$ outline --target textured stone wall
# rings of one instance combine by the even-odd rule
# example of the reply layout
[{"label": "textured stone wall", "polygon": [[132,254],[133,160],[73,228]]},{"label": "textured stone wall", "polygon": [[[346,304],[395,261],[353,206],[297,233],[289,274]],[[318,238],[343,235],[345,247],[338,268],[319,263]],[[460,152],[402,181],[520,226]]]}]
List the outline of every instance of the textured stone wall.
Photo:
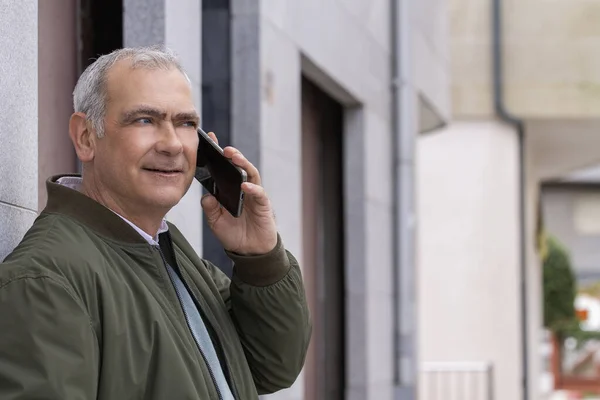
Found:
[{"label": "textured stone wall", "polygon": [[37,214],[38,202],[38,184],[37,180],[38,168],[38,110],[38,53],[37,0],[24,0],[17,2],[10,0],[0,0],[0,87],[0,172],[0,261],[4,258],[20,240],[25,232],[31,225]]}]

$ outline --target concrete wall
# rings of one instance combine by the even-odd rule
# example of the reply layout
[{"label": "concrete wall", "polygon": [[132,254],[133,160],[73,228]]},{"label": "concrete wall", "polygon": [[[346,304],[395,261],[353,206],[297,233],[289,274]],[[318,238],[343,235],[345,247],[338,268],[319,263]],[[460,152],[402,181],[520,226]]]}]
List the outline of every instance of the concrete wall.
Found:
[{"label": "concrete wall", "polygon": [[3,111],[0,115],[0,261],[4,258],[22,238],[23,234],[31,225],[37,214],[38,204],[38,128],[37,124],[38,106],[38,0],[27,0],[16,2],[9,0],[0,0],[0,48],[2,52],[0,59],[0,105]]},{"label": "concrete wall", "polygon": [[[164,44],[174,50],[178,55],[192,83],[192,89],[198,113],[201,113],[201,23],[201,0],[124,0],[124,13],[123,17],[124,47]],[[201,187],[195,179],[190,189],[178,205],[169,212],[167,219],[177,225],[198,254],[202,254],[202,211],[200,203],[201,193]]]},{"label": "concrete wall", "polygon": [[[248,54],[248,63],[234,61],[234,80],[257,69],[259,88],[248,84],[240,94],[247,96],[259,90],[260,106],[252,119],[252,102],[234,114],[234,132],[241,132],[235,116],[251,127],[245,133],[253,136],[255,121],[260,121],[260,163],[265,184],[277,211],[279,225],[289,249],[301,255],[301,213],[300,126],[300,75],[305,74],[346,107],[345,147],[346,157],[346,213],[348,257],[347,302],[347,395],[349,399],[391,399],[393,395],[393,322],[392,199],[391,114],[390,79],[391,49],[390,4],[389,0],[329,2],[315,0],[295,1],[264,0],[240,2],[234,20],[242,21],[246,30],[239,32],[234,52],[248,52],[257,46],[260,50],[258,63]],[[426,0],[415,6],[411,17],[414,81],[408,84],[414,87],[422,108],[427,105],[438,120],[444,120],[450,115],[446,43],[445,2],[441,0]],[[274,397],[280,399],[302,399],[301,381],[291,389]],[[251,40],[253,32],[258,32],[259,41]]]},{"label": "concrete wall", "polygon": [[468,117],[486,118],[493,115],[493,100],[491,76],[491,0],[449,0],[450,36],[451,84],[451,103],[453,115],[458,118]]},{"label": "concrete wall", "polygon": [[[451,99],[450,82],[451,76],[449,28],[449,8],[447,0],[422,0],[414,2],[413,30],[414,84],[421,98],[420,104],[421,112],[420,125],[422,130],[439,126],[440,123],[448,121],[451,117]],[[427,113],[427,109],[431,110],[431,114]]]},{"label": "concrete wall", "polygon": [[[347,296],[347,398],[351,400],[393,399],[392,244],[390,240],[392,216],[390,182],[391,178],[389,4],[388,0],[331,2],[317,0],[295,1],[263,0],[260,5],[260,155],[260,161],[265,184],[276,210],[280,229],[288,247],[297,254],[301,254],[301,162],[300,77],[303,72],[348,107],[345,137],[347,158],[346,171],[355,179],[349,179],[346,194],[348,237],[348,248],[353,249],[347,264],[349,278],[346,284]],[[291,390],[272,396],[277,399],[302,399],[303,384],[300,380]]]},{"label": "concrete wall", "polygon": [[[600,45],[600,26],[597,22],[600,15],[600,4],[585,0],[561,1],[531,0],[502,0],[503,58],[506,105],[513,114],[526,118],[583,118],[598,117],[600,108],[600,56],[597,49]],[[452,72],[452,102],[455,116],[483,116],[492,114],[491,69],[491,0],[450,0]]]},{"label": "concrete wall", "polygon": [[507,107],[516,114],[529,117],[574,118],[584,118],[600,116],[600,33],[600,3],[586,0],[555,1],[537,0],[504,0],[505,36],[507,46],[505,50],[506,86]]},{"label": "concrete wall", "polygon": [[600,243],[600,216],[599,212],[600,198],[600,189],[596,186],[587,186],[565,185],[563,186],[546,186],[543,191],[543,206],[545,226],[548,233],[556,237],[569,250],[574,270],[581,284],[587,281],[600,280],[600,255],[597,248]]},{"label": "concrete wall", "polygon": [[521,323],[520,319],[518,213],[518,168],[517,138],[511,127],[494,122],[474,122],[454,122],[441,132],[425,136],[418,140],[417,163],[418,212],[419,224],[418,244],[419,276],[418,296],[420,328],[419,350],[422,362],[492,362],[495,370],[495,399],[521,399]]}]

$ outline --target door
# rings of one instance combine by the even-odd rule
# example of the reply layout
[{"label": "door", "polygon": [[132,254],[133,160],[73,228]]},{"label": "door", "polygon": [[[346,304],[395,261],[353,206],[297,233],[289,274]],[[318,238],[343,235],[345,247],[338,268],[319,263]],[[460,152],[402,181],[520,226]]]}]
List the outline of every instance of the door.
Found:
[{"label": "door", "polygon": [[306,399],[311,400],[336,400],[344,398],[345,377],[344,358],[345,347],[344,332],[345,317],[344,268],[343,147],[343,107],[308,79],[302,78],[302,153],[303,215],[303,251],[307,294],[314,324],[313,337],[307,357],[306,370]]}]

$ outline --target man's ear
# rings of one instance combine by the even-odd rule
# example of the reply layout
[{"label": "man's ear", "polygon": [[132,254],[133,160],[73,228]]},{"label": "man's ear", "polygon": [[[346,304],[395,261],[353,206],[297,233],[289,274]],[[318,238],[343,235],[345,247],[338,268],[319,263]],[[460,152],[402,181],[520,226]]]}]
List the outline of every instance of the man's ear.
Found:
[{"label": "man's ear", "polygon": [[69,123],[69,135],[72,141],[78,157],[82,162],[89,162],[93,160],[95,151],[96,141],[97,138],[87,119],[85,113],[77,112],[71,115]]}]

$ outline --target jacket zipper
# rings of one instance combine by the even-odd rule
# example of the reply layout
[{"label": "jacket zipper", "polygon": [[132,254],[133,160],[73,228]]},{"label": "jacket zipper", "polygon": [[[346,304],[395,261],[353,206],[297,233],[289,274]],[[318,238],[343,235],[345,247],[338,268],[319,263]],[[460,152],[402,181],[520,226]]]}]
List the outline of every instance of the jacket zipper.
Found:
[{"label": "jacket zipper", "polygon": [[[181,306],[182,302],[182,298],[180,293],[171,276],[169,269],[168,264],[163,253],[161,249],[157,247],[155,247],[161,256],[164,266],[167,270],[167,273],[175,290],[177,296],[187,324],[188,328],[191,334],[190,321],[189,317],[185,308],[186,307]],[[219,400],[223,400],[221,392],[218,386],[215,378],[214,373],[210,365],[207,360],[206,356],[192,333],[192,336],[201,355],[204,360],[207,367],[217,393]],[[176,272],[173,270],[174,274]]]},{"label": "jacket zipper", "polygon": [[[214,338],[216,350],[219,350],[223,358],[223,367],[225,376],[229,383],[231,392],[234,399],[240,399],[239,393],[234,381],[233,382],[232,368],[230,363],[228,359],[225,355],[225,351],[222,344],[221,340],[219,336],[219,331],[222,335],[222,331],[216,326],[210,322],[210,318],[206,316],[205,324],[213,330],[214,334]],[[187,272],[183,269],[181,269],[181,278],[183,283],[187,286],[184,276]],[[196,297],[193,292],[188,286],[188,291],[192,297]],[[195,300],[201,302],[201,300]]]}]

